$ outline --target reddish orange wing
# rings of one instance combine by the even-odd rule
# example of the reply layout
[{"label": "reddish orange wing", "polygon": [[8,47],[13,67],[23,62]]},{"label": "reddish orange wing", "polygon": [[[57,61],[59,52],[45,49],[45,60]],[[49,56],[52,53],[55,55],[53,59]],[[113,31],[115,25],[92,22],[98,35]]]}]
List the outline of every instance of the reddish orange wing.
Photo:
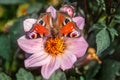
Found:
[{"label": "reddish orange wing", "polygon": [[57,15],[57,22],[60,29],[59,33],[61,36],[68,37],[78,37],[82,34],[80,34],[80,30],[79,29],[76,25],[68,15],[60,12],[58,12]]},{"label": "reddish orange wing", "polygon": [[32,39],[40,37],[42,37],[50,35],[50,29],[51,23],[50,25],[51,21],[50,23],[51,19],[51,17],[50,13],[45,13],[41,15],[40,15],[39,19],[37,21],[33,26],[30,31],[28,31],[26,35],[27,35],[27,38]]}]

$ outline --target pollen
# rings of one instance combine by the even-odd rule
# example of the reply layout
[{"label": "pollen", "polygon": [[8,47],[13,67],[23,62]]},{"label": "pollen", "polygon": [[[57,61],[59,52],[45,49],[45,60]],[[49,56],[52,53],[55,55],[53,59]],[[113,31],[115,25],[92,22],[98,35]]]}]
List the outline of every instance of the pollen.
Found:
[{"label": "pollen", "polygon": [[46,42],[45,47],[45,51],[50,54],[50,55],[55,56],[59,54],[59,55],[63,54],[65,47],[66,47],[63,39],[59,37],[55,37],[57,38],[49,38]]}]

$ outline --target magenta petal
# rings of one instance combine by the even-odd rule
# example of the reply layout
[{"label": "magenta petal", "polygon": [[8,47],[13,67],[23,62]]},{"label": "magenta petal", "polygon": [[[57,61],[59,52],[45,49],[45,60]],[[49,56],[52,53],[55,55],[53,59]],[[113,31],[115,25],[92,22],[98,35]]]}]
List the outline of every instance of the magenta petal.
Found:
[{"label": "magenta petal", "polygon": [[47,8],[46,12],[50,12],[52,17],[55,19],[56,17],[56,10],[53,6],[49,6],[51,7]]},{"label": "magenta petal", "polygon": [[70,38],[66,40],[66,44],[69,45],[71,45],[66,48],[69,50],[78,57],[80,57],[84,56],[85,53],[88,47],[88,44],[83,37],[79,37],[81,38],[76,38],[72,39]]},{"label": "magenta petal", "polygon": [[48,61],[50,61],[49,64],[43,65],[41,69],[41,73],[42,75],[45,79],[49,79],[53,72],[57,70],[60,66],[60,63],[56,61],[58,61],[57,58],[52,58],[52,59]]},{"label": "magenta petal", "polygon": [[22,50],[23,50],[28,53],[37,53],[41,51],[42,49],[43,51],[44,45],[43,47],[44,40],[42,38],[34,39],[26,39],[25,36],[20,37],[17,41],[19,46]]},{"label": "magenta petal", "polygon": [[32,27],[34,23],[36,23],[37,20],[36,19],[28,18],[30,19],[25,19],[23,25],[24,26],[24,30],[25,32],[29,31]]},{"label": "magenta petal", "polygon": [[71,53],[71,51],[66,50],[64,54],[63,56],[62,54],[61,61],[61,69],[64,70],[71,68],[77,59],[75,55]]},{"label": "magenta petal", "polygon": [[79,16],[75,17],[74,16],[73,20],[79,28],[79,29],[83,30],[85,22],[84,18]]},{"label": "magenta petal", "polygon": [[51,59],[51,56],[46,53],[43,51],[39,52],[41,53],[36,53],[32,55],[27,59],[25,61],[25,67],[28,67],[26,68],[31,67],[39,67],[43,65],[48,63]]}]

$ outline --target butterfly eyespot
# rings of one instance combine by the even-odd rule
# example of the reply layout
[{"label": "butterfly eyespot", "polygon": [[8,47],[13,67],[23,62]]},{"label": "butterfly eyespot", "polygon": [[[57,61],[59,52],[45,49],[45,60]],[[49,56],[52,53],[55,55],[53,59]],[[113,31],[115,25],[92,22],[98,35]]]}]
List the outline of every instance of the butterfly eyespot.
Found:
[{"label": "butterfly eyespot", "polygon": [[43,26],[45,26],[45,23],[42,19],[37,22]]},{"label": "butterfly eyespot", "polygon": [[81,35],[79,31],[74,31],[70,33],[70,37],[72,38],[75,37],[79,37]]},{"label": "butterfly eyespot", "polygon": [[29,33],[28,36],[30,39],[36,39],[37,37],[37,33],[33,32],[31,33]]},{"label": "butterfly eyespot", "polygon": [[39,22],[42,26],[43,24],[43,20],[40,20]]},{"label": "butterfly eyespot", "polygon": [[66,24],[71,21],[69,19],[65,19],[65,22]]},{"label": "butterfly eyespot", "polygon": [[66,18],[64,22],[62,23],[65,25],[70,22],[71,22],[71,19],[70,18]]}]

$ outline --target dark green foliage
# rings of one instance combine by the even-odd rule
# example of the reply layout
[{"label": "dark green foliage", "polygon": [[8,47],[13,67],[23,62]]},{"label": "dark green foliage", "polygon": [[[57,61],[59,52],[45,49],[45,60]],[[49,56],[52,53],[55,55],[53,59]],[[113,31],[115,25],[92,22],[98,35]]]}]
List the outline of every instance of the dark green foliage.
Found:
[{"label": "dark green foliage", "polygon": [[10,35],[11,44],[14,44],[12,45],[11,45],[13,49],[17,48],[18,46],[17,44],[17,40],[20,36],[24,35],[23,24],[23,22],[24,18],[19,18],[21,19],[16,20],[10,30],[9,36]]},{"label": "dark green foliage", "polygon": [[58,70],[55,72],[54,73],[50,78],[49,80],[66,80],[66,76],[65,76],[64,72],[63,72],[59,70]]},{"label": "dark green foliage", "polygon": [[119,73],[120,67],[120,62],[119,62],[115,60],[108,59],[104,61],[103,62],[100,75],[102,76],[99,76],[100,80],[114,80],[118,73]]},{"label": "dark green foliage", "polygon": [[101,31],[100,30],[96,36],[97,50],[97,54],[100,55],[100,53],[106,49],[108,46],[109,48],[110,43],[110,39],[108,31],[107,32],[106,28],[103,28]]},{"label": "dark green foliage", "polygon": [[34,78],[31,72],[28,72],[22,68],[21,67],[16,75],[17,80],[34,80]]},{"label": "dark green foliage", "polygon": [[18,4],[28,2],[30,0],[0,0],[0,4]]},{"label": "dark green foliage", "polygon": [[2,72],[0,72],[0,80],[12,80],[9,76]]},{"label": "dark green foliage", "polygon": [[85,80],[92,80],[92,79],[98,72],[100,68],[100,65],[94,62],[93,62],[89,64],[90,65],[86,67],[88,67],[88,70],[86,70],[85,75]]},{"label": "dark green foliage", "polygon": [[1,55],[4,59],[9,60],[10,59],[10,55],[12,50],[11,50],[10,37],[11,36],[3,34],[1,35],[0,36],[0,57]]}]

